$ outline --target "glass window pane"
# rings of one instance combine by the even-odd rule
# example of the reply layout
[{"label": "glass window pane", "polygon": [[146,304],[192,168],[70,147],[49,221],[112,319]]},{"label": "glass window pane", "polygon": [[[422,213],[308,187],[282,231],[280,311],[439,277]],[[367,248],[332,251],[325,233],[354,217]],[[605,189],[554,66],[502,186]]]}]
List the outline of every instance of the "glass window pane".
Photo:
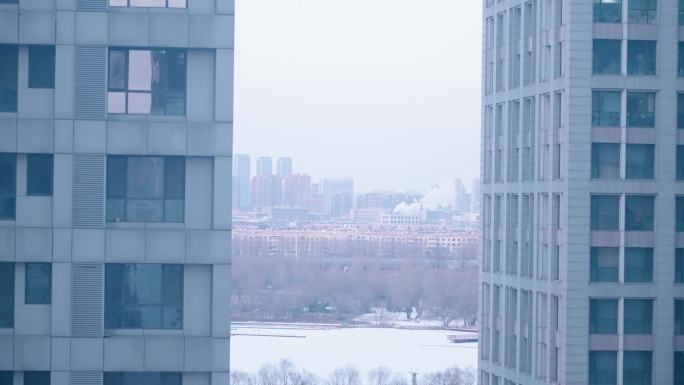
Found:
[{"label": "glass window pane", "polygon": [[126,113],[126,93],[122,92],[108,92],[107,97],[107,109],[108,113],[122,113],[120,114]]},{"label": "glass window pane", "polygon": [[126,205],[125,200],[121,199],[115,199],[107,198],[106,203],[106,222],[123,222],[127,220],[126,215]]},{"label": "glass window pane", "polygon": [[179,157],[168,157],[164,159],[165,163],[165,198],[183,198],[185,190],[185,158]]},{"label": "glass window pane", "polygon": [[596,127],[608,126],[611,127],[620,127],[621,103],[621,92],[617,91],[594,91],[592,94],[592,125]]},{"label": "glass window pane", "polygon": [[620,144],[610,143],[594,143],[592,146],[592,178],[617,179],[620,177]]},{"label": "glass window pane", "polygon": [[684,351],[678,351],[673,354],[675,355],[674,360],[674,366],[675,370],[674,379],[674,385],[684,385]]},{"label": "glass window pane", "polygon": [[590,255],[590,278],[591,282],[618,282],[619,264],[619,248],[607,247],[592,247]]},{"label": "glass window pane", "polygon": [[656,41],[632,40],[628,40],[628,47],[627,70],[629,75],[655,75],[656,71]]},{"label": "glass window pane", "polygon": [[625,229],[629,231],[653,231],[654,219],[654,196],[647,196],[629,195],[625,197]]},{"label": "glass window pane", "polygon": [[132,198],[163,198],[164,176],[164,159],[160,157],[128,157],[127,170],[127,197]]},{"label": "glass window pane", "polygon": [[590,299],[590,334],[617,334],[618,303],[618,299]]},{"label": "glass window pane", "polygon": [[649,144],[628,144],[626,148],[626,179],[654,179],[655,159],[655,145]]},{"label": "glass window pane", "polygon": [[51,263],[26,263],[25,268],[25,304],[51,304]]},{"label": "glass window pane", "polygon": [[127,94],[128,99],[127,108],[127,112],[130,114],[149,114],[153,112],[152,99],[152,95],[149,93],[131,92]]},{"label": "glass window pane", "polygon": [[655,93],[647,92],[627,92],[627,126],[631,127],[650,128],[655,127]]},{"label": "glass window pane", "polygon": [[0,112],[17,112],[18,71],[18,49],[16,45],[0,44]]},{"label": "glass window pane", "polygon": [[14,326],[14,322],[15,284],[15,267],[14,263],[6,262],[0,262],[0,328],[10,328]]},{"label": "glass window pane", "polygon": [[589,358],[589,385],[617,385],[617,352],[613,351],[590,351]]},{"label": "glass window pane", "polygon": [[684,248],[677,248],[675,254],[675,283],[684,283]]},{"label": "glass window pane", "polygon": [[15,214],[16,181],[16,154],[0,153],[0,220],[5,219],[15,219]]},{"label": "glass window pane", "polygon": [[121,372],[104,372],[103,375],[103,385],[124,385],[123,382],[123,373]]},{"label": "glass window pane", "polygon": [[182,306],[164,306],[163,311],[163,322],[162,329],[182,329]]},{"label": "glass window pane", "polygon": [[27,154],[27,195],[32,196],[51,196],[53,189],[53,154]]},{"label": "glass window pane", "polygon": [[184,216],[184,200],[164,200],[164,222],[183,222]]},{"label": "glass window pane", "polygon": [[183,299],[183,265],[163,265],[163,303],[166,304],[182,305]]},{"label": "glass window pane", "polygon": [[165,7],[166,5],[166,0],[130,0],[130,6],[133,7]]},{"label": "glass window pane", "polygon": [[627,247],[625,250],[625,273],[625,282],[653,282],[653,248],[639,248]]},{"label": "glass window pane", "polygon": [[126,168],[127,158],[123,156],[107,156],[107,198],[124,198],[126,195]]},{"label": "glass window pane", "polygon": [[652,334],[653,301],[649,299],[624,299],[624,334]]},{"label": "glass window pane", "polygon": [[620,74],[621,66],[621,40],[614,40],[594,39],[593,44],[593,74]]},{"label": "glass window pane", "polygon": [[679,182],[680,181],[684,180],[684,145],[679,145],[677,146],[676,155],[676,178]]},{"label": "glass window pane", "polygon": [[29,48],[29,88],[45,88],[50,89],[54,88],[55,82],[55,46],[39,45],[31,45]]},{"label": "glass window pane", "polygon": [[619,226],[619,201],[620,197],[616,195],[592,195],[591,200],[591,230],[618,230]]},{"label": "glass window pane", "polygon": [[153,200],[137,199],[128,199],[126,202],[126,220],[133,222],[159,222],[163,221],[163,200],[157,199]]},{"label": "glass window pane", "polygon": [[158,63],[153,63],[152,56],[153,51],[147,50],[129,50],[128,53],[129,57],[128,78],[128,90],[147,91],[152,91],[153,76],[155,80],[159,75],[158,70]]},{"label": "glass window pane", "polygon": [[129,265],[128,273],[127,277],[129,281],[127,287],[128,291],[125,298],[127,303],[132,303],[131,301],[135,301],[134,303],[148,305],[160,305],[162,296],[162,275],[161,277],[162,266],[158,264],[139,264],[135,265]]},{"label": "glass window pane", "polygon": [[684,232],[684,196],[678,196],[675,198],[676,208],[676,231],[679,232]]},{"label": "glass window pane", "polygon": [[158,305],[156,306],[140,306],[140,310],[141,328],[146,329],[162,329],[162,307]]},{"label": "glass window pane", "polygon": [[621,15],[622,17],[622,4],[621,0],[594,0],[594,8],[593,10],[594,22],[601,23],[622,23]]},{"label": "glass window pane", "polygon": [[[109,73],[108,86],[109,90],[125,90],[127,85],[126,67],[127,63],[126,57],[127,51],[110,49],[109,54]],[[125,0],[123,0],[125,7]]]},{"label": "glass window pane", "polygon": [[24,385],[50,385],[51,380],[49,371],[25,371],[23,375],[24,377]]},{"label": "glass window pane", "polygon": [[675,300],[675,335],[684,335],[684,299]]},{"label": "glass window pane", "polygon": [[623,359],[624,385],[652,385],[652,352],[648,351],[625,351]]},{"label": "glass window pane", "polygon": [[[11,371],[0,371],[0,385],[13,385],[13,372]],[[3,2],[0,0],[0,4],[1,3]]]}]

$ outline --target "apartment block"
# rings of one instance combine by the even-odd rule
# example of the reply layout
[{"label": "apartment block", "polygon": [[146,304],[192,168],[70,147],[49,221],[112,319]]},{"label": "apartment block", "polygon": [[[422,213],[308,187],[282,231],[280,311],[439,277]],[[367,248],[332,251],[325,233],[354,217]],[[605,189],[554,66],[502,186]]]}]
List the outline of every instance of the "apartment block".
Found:
[{"label": "apartment block", "polygon": [[483,5],[482,202],[481,315],[479,376],[481,385],[661,385],[684,385],[684,2],[676,0],[484,0]]},{"label": "apartment block", "polygon": [[229,383],[231,182],[233,102],[234,0],[0,0],[0,385],[120,385],[141,384],[206,385]]}]

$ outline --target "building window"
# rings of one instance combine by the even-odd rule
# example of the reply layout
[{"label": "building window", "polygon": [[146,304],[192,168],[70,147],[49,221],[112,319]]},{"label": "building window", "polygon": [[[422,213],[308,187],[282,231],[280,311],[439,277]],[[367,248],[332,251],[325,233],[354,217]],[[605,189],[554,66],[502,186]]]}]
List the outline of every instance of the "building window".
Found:
[{"label": "building window", "polygon": [[151,50],[129,49],[109,49],[108,113],[121,114],[185,115],[186,95],[186,51],[170,49]]},{"label": "building window", "polygon": [[620,197],[617,195],[591,195],[591,230],[619,230],[619,201]]},{"label": "building window", "polygon": [[678,351],[674,351],[674,385],[684,385],[684,352]]},{"label": "building window", "polygon": [[51,304],[51,263],[26,263],[25,268],[25,304]]},{"label": "building window", "polygon": [[49,371],[25,371],[23,376],[24,380],[23,385],[50,385],[51,381],[51,376]]},{"label": "building window", "polygon": [[182,385],[182,374],[178,372],[104,372],[103,385],[137,385],[141,384],[150,385]]},{"label": "building window", "polygon": [[592,146],[592,169],[591,167],[592,178],[599,179],[619,179],[620,175],[620,144],[612,143],[593,143]]},{"label": "building window", "polygon": [[621,40],[595,39],[593,41],[593,74],[620,74],[621,68]]},{"label": "building window", "polygon": [[679,42],[678,45],[678,76],[680,77],[684,77],[684,42]]},{"label": "building window", "polygon": [[14,289],[15,268],[14,263],[8,262],[0,262],[0,328],[13,328],[14,324],[14,306],[15,300]]},{"label": "building window", "polygon": [[684,283],[684,248],[677,248],[675,251],[675,283]]},{"label": "building window", "polygon": [[627,71],[628,75],[655,75],[656,71],[656,41],[638,40],[629,40],[627,47]]},{"label": "building window", "polygon": [[656,22],[657,10],[657,0],[628,0],[628,17],[629,23],[634,24],[653,24]]},{"label": "building window", "polygon": [[625,268],[625,273],[624,281],[629,283],[644,282],[653,282],[653,248],[643,248],[627,247],[625,250],[624,262]]},{"label": "building window", "polygon": [[27,196],[52,196],[53,190],[53,154],[27,154]]},{"label": "building window", "polygon": [[591,282],[618,282],[619,262],[619,248],[607,247],[592,247],[590,251],[590,278]]},{"label": "building window", "polygon": [[55,86],[55,46],[39,45],[31,45],[29,48],[29,75],[28,80],[29,88],[36,88],[53,89]]},{"label": "building window", "polygon": [[185,158],[181,157],[107,156],[107,222],[182,222],[184,218],[185,168]]},{"label": "building window", "polygon": [[622,17],[622,4],[621,0],[594,0],[593,15],[593,21],[599,23],[622,23],[621,15]]},{"label": "building window", "polygon": [[170,264],[107,264],[105,271],[105,328],[110,329],[181,329],[183,312],[183,266]]},{"label": "building window", "polygon": [[652,334],[653,312],[653,300],[649,299],[624,299],[624,334]]},{"label": "building window", "polygon": [[17,112],[18,75],[18,49],[16,45],[0,44],[0,112]]},{"label": "building window", "polygon": [[623,383],[625,385],[652,385],[652,351],[624,351],[623,366],[624,367],[623,374],[624,378]]},{"label": "building window", "polygon": [[680,25],[684,25],[684,0],[679,0],[679,9],[678,7],[679,16],[678,20],[679,20],[678,24]]},{"label": "building window", "polygon": [[15,220],[16,195],[16,154],[4,153],[0,153],[0,220]]},{"label": "building window", "polygon": [[[13,385],[13,372],[11,371],[0,371],[0,385]],[[2,3],[2,0],[0,0],[0,3]]]},{"label": "building window", "polygon": [[654,179],[655,145],[651,144],[627,144],[626,149],[626,179]]},{"label": "building window", "polygon": [[617,385],[617,352],[613,351],[589,351],[589,385]]},{"label": "building window", "polygon": [[627,195],[625,198],[625,230],[632,231],[653,231],[654,221],[654,207],[655,201],[654,196],[632,195]]},{"label": "building window", "polygon": [[675,335],[684,335],[684,299],[675,299]]},{"label": "building window", "polygon": [[649,92],[627,92],[627,127],[639,127],[650,128],[655,127],[655,93]]},{"label": "building window", "polygon": [[153,8],[151,7],[166,8],[186,8],[187,4],[187,0],[109,0],[109,5],[113,7],[146,7]]},{"label": "building window", "polygon": [[592,126],[597,127],[620,127],[621,103],[621,92],[617,91],[593,91],[592,96]]},{"label": "building window", "polygon": [[676,231],[679,232],[684,232],[684,196],[676,196],[675,200],[676,216]]},{"label": "building window", "polygon": [[617,334],[618,303],[618,299],[590,299],[590,334]]}]

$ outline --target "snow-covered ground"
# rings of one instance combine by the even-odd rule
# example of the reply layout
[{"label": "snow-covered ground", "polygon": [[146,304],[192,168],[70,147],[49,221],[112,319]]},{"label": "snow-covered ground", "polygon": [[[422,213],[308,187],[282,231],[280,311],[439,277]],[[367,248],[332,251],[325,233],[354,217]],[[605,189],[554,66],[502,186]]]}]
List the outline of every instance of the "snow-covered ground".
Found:
[{"label": "snow-covered ground", "polygon": [[417,372],[422,373],[438,371],[454,366],[464,368],[475,368],[477,364],[477,343],[455,344],[448,341],[447,336],[455,332],[440,330],[417,330],[386,328],[346,328],[336,325],[280,324],[260,323],[237,323],[232,325],[231,352],[231,370],[255,372],[265,364],[277,364],[283,359],[288,359],[300,368],[321,376],[326,376],[337,368],[351,365],[356,367],[364,374],[380,366],[384,366],[398,373]]}]

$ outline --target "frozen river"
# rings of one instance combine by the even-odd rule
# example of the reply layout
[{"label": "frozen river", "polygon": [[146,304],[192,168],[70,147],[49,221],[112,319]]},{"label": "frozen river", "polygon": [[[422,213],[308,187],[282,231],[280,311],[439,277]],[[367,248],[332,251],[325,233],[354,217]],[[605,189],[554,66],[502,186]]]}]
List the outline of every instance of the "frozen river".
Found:
[{"label": "frozen river", "polygon": [[422,373],[438,371],[454,366],[464,368],[475,368],[477,364],[477,343],[455,344],[448,341],[446,336],[455,332],[439,330],[421,330],[366,328],[341,328],[336,326],[291,324],[254,324],[236,324],[232,326],[231,351],[231,370],[255,372],[265,364],[277,364],[283,359],[289,359],[299,368],[321,376],[326,376],[336,368],[352,365],[365,374],[378,367],[384,366],[398,373],[417,372]]}]

